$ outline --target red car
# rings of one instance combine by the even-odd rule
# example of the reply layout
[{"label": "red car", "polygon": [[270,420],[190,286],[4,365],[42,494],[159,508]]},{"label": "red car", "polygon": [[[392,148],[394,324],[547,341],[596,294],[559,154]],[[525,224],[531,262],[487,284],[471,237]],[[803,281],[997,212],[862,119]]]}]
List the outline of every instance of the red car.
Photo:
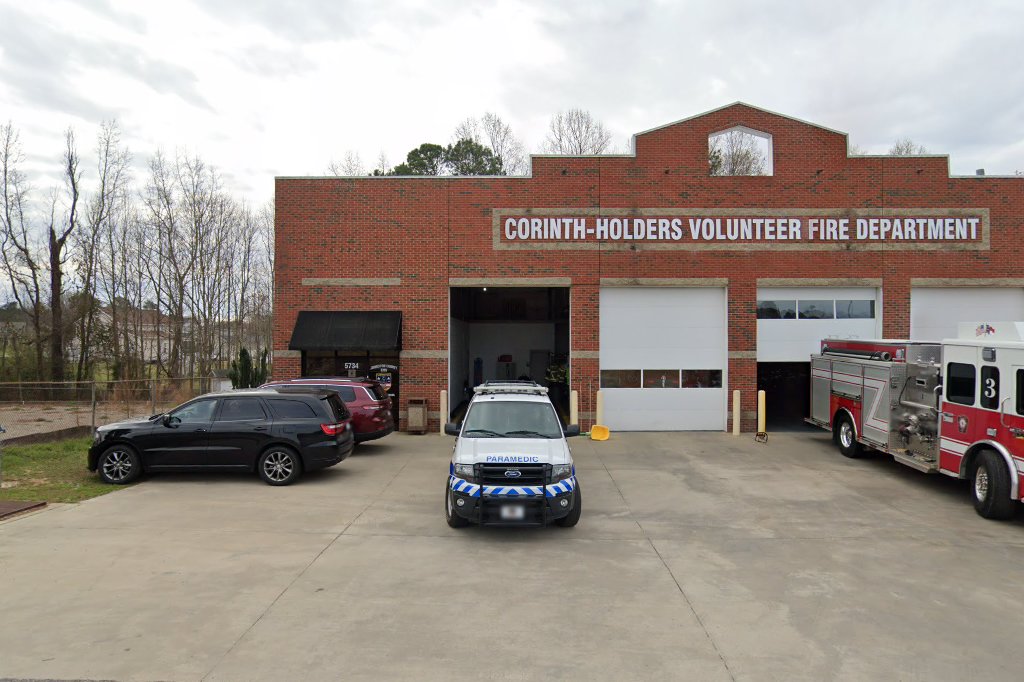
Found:
[{"label": "red car", "polygon": [[261,388],[288,386],[305,386],[337,392],[351,413],[355,442],[359,443],[383,437],[395,431],[395,421],[393,416],[391,399],[379,383],[371,380],[336,377],[307,377],[266,383]]}]

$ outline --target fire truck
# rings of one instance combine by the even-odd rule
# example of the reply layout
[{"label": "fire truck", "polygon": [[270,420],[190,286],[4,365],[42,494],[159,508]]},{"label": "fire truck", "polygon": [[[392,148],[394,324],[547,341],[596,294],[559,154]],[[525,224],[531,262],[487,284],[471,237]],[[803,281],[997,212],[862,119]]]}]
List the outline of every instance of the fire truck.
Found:
[{"label": "fire truck", "polygon": [[819,354],[811,356],[811,407],[808,422],[830,430],[841,454],[855,459],[868,448],[888,453],[897,461],[925,473],[939,473],[970,481],[975,510],[988,519],[1011,519],[1024,495],[1024,322],[960,323],[957,338],[940,341],[824,339]]}]

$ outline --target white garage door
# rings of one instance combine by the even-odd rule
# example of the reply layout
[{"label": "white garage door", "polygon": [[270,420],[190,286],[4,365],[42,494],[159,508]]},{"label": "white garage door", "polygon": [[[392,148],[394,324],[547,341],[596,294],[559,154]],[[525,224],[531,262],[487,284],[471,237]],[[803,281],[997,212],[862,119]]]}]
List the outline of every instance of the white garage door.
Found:
[{"label": "white garage door", "polygon": [[792,288],[772,288],[758,288],[757,297],[757,362],[809,362],[811,353],[819,353],[821,340],[825,338],[859,338],[864,339],[881,338],[881,304],[877,288],[808,287]]},{"label": "white garage door", "polygon": [[605,424],[614,430],[627,431],[724,430],[726,423],[727,318],[725,289],[720,288],[602,288],[600,295],[600,367]]},{"label": "white garage door", "polygon": [[1024,288],[953,287],[947,288],[913,288],[911,294],[911,339],[936,341],[957,336],[959,322],[970,322],[1015,321],[1024,320]]}]

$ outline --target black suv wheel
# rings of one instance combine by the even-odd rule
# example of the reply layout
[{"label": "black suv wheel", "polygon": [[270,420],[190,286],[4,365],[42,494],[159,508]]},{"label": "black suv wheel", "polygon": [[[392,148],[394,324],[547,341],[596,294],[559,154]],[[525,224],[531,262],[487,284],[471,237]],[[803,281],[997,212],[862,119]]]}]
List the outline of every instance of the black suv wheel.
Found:
[{"label": "black suv wheel", "polygon": [[297,453],[288,448],[280,446],[274,446],[263,453],[258,462],[258,471],[262,479],[271,486],[282,486],[292,484],[301,474],[301,462]]}]

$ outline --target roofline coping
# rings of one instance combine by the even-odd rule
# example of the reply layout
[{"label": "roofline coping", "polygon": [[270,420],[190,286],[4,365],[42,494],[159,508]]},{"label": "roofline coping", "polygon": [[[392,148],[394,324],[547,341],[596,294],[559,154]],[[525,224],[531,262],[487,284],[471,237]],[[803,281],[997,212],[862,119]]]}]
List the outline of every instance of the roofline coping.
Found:
[{"label": "roofline coping", "polygon": [[821,129],[833,133],[844,136],[848,138],[848,134],[842,131],[835,130],[822,125],[784,114],[738,100],[731,103],[691,116],[635,133],[632,137],[634,138],[672,126],[704,117],[709,115],[738,105],[743,106],[759,111]]}]

